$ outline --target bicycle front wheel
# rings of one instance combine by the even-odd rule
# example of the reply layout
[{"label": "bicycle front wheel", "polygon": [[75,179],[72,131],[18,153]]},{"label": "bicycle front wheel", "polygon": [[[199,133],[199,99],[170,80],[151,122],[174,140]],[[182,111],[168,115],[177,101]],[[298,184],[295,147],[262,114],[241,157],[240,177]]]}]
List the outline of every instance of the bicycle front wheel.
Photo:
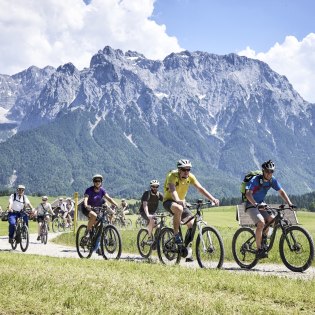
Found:
[{"label": "bicycle front wheel", "polygon": [[140,229],[137,235],[137,246],[140,254],[143,258],[147,258],[151,255],[152,249],[151,244],[152,246],[152,238],[149,237],[148,230],[146,229]]},{"label": "bicycle front wheel", "polygon": [[78,254],[80,258],[90,258],[92,254],[93,250],[93,246],[91,244],[91,240],[90,236],[88,239],[86,236],[87,225],[81,225],[78,229],[76,235],[76,249]]},{"label": "bicycle front wheel", "polygon": [[52,222],[52,229],[54,233],[58,232],[59,222],[58,218],[55,218]]},{"label": "bicycle front wheel", "polygon": [[46,244],[47,244],[48,234],[47,224],[46,223],[43,227],[42,225],[41,232],[41,236],[40,234],[41,239],[41,243]]},{"label": "bicycle front wheel", "polygon": [[202,229],[202,235],[199,234],[196,241],[196,255],[198,263],[201,268],[211,269],[212,268],[221,268],[223,263],[224,257],[224,247],[222,239],[219,233],[214,227],[207,226]]},{"label": "bicycle front wheel", "polygon": [[25,225],[26,226],[22,226],[21,231],[21,238],[20,245],[22,252],[25,252],[27,249],[29,245],[29,234],[28,227]]},{"label": "bicycle front wheel", "polygon": [[284,234],[282,234],[280,239],[279,246],[280,257],[287,268],[295,272],[302,272],[308,269],[311,265],[314,258],[314,244],[313,240],[311,236],[303,227],[297,226],[291,226],[286,229]]},{"label": "bicycle front wheel", "polygon": [[256,244],[255,233],[252,228],[246,227],[240,227],[236,232],[233,237],[232,242],[232,252],[235,260],[238,265],[242,268],[250,269],[254,267],[258,263],[258,259],[256,257],[257,248]]},{"label": "bicycle front wheel", "polygon": [[112,225],[106,225],[104,229],[102,234],[101,241],[101,250],[102,254],[105,259],[119,259],[121,255],[122,249],[121,237],[116,227]]},{"label": "bicycle front wheel", "polygon": [[160,262],[167,265],[174,265],[179,263],[181,258],[180,251],[178,244],[175,243],[174,233],[172,228],[170,228],[164,227],[160,232],[157,243],[157,251]]}]

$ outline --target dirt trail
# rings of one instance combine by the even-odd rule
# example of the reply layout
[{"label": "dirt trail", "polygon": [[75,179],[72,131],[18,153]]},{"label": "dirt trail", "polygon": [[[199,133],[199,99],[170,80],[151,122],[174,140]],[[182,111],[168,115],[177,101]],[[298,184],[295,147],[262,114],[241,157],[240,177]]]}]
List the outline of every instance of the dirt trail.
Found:
[{"label": "dirt trail", "polygon": [[[289,270],[283,265],[269,264],[264,264],[260,263],[250,270],[246,270],[240,269],[236,263],[230,262],[225,262],[222,268],[230,272],[235,272],[245,274],[251,274],[270,275],[297,279],[310,280],[315,280],[315,268],[313,267],[302,273],[296,273]],[[58,233],[54,234],[49,234],[49,239],[47,244],[45,245],[36,240],[37,235],[33,234],[30,235],[30,242],[29,247],[25,253],[26,254],[31,254],[64,258],[74,258],[79,259],[75,247],[64,246],[56,244],[50,241],[53,237],[57,237]],[[16,250],[12,250],[11,246],[8,242],[8,237],[2,236],[0,238],[0,253],[3,252],[22,253],[19,245]],[[141,262],[146,261],[137,254],[127,254],[123,252],[121,259],[124,260]],[[180,263],[182,267],[199,268],[198,264],[196,261],[192,263],[183,262]],[[94,253],[90,259],[97,259],[102,260],[103,258]]]}]

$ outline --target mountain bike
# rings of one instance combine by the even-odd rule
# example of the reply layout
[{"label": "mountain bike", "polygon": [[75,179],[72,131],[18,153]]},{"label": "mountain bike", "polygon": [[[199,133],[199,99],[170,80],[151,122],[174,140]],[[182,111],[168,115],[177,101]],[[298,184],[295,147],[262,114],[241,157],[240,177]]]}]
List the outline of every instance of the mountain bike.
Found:
[{"label": "mountain bike", "polygon": [[87,225],[84,224],[79,227],[76,234],[76,246],[77,252],[80,258],[90,258],[93,252],[100,248],[100,252],[104,259],[119,259],[121,255],[122,249],[122,244],[120,235],[116,227],[109,223],[107,213],[107,206],[102,207],[93,207],[92,209],[98,214],[96,222],[92,229],[87,236]]},{"label": "mountain bike", "polygon": [[147,223],[145,219],[141,217],[143,216],[139,215],[135,223],[137,229],[138,228],[143,228],[147,226]]},{"label": "mountain bike", "polygon": [[[271,250],[274,244],[278,229],[282,233],[279,242],[279,248],[280,256],[285,266],[292,271],[297,272],[302,272],[308,269],[311,265],[314,258],[314,243],[312,238],[308,231],[302,227],[297,225],[291,225],[289,221],[284,218],[284,210],[292,210],[292,208],[288,206],[282,205],[278,208],[273,208],[266,205],[265,210],[274,215],[274,219],[270,222],[266,224],[263,230],[262,247],[267,254]],[[241,268],[250,269],[254,267],[260,259],[256,257],[257,250],[255,232],[251,227],[240,227],[235,233],[232,240],[232,251],[235,261]],[[273,228],[271,235],[269,240],[266,234],[269,228]]]},{"label": "mountain bike", "polygon": [[23,253],[24,252],[26,251],[29,245],[29,233],[28,228],[23,218],[23,214],[27,214],[27,212],[22,210],[23,211],[17,212],[14,211],[14,213],[20,213],[20,218],[19,216],[16,220],[15,229],[13,237],[13,240],[11,244],[12,249],[14,250],[16,249],[18,244],[20,244],[20,247]]},{"label": "mountain bike", "polygon": [[48,227],[48,223],[46,217],[47,215],[51,216],[49,214],[45,214],[44,217],[43,221],[41,222],[40,233],[40,237],[41,243],[46,244],[47,244],[48,236],[48,232],[49,228]]},{"label": "mountain bike", "polygon": [[155,214],[154,217],[159,221],[156,221],[155,230],[154,234],[153,234],[149,238],[148,230],[145,228],[140,229],[137,235],[137,245],[140,255],[144,258],[149,258],[153,250],[157,249],[156,248],[159,235],[162,229],[167,226],[166,223],[166,219],[169,215],[170,214],[163,213],[161,214]]},{"label": "mountain bike", "polygon": [[[195,234],[197,231],[196,248],[195,247],[198,264],[202,268],[221,268],[224,260],[224,247],[222,239],[219,232],[213,227],[208,225],[202,218],[202,206],[207,205],[212,205],[212,202],[204,202],[201,198],[195,203],[191,204],[196,206],[196,214],[182,224],[186,224],[194,219],[193,227],[186,232],[185,239],[183,244],[176,244],[173,229],[168,227],[162,229],[159,235],[157,247],[158,257],[163,264],[178,264],[182,257],[187,257],[189,248],[194,239]],[[179,232],[182,238],[181,226]]]},{"label": "mountain bike", "polygon": [[114,221],[113,224],[118,227],[123,228],[131,229],[132,227],[132,220],[128,218],[126,219],[124,219],[122,214],[121,213],[117,213]]},{"label": "mountain bike", "polygon": [[59,232],[70,231],[68,230],[73,231],[74,226],[72,222],[68,222],[68,220],[63,218],[63,212],[60,212],[56,215],[58,216],[54,218],[52,222],[52,229],[54,233]]}]

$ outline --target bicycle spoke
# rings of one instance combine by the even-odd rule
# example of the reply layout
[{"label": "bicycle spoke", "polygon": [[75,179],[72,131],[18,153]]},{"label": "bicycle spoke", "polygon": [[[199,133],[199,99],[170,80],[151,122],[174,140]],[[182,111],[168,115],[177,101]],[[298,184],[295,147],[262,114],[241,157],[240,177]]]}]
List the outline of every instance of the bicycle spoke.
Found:
[{"label": "bicycle spoke", "polygon": [[255,233],[251,228],[247,227],[242,227],[236,231],[233,237],[232,244],[232,250],[234,258],[236,262],[240,267],[248,269],[253,268],[257,264],[258,260],[256,257],[256,250],[257,248],[255,238]]},{"label": "bicycle spoke", "polygon": [[105,259],[119,259],[122,251],[121,238],[117,228],[112,225],[106,225],[104,229],[101,240],[102,252]]},{"label": "bicycle spoke", "polygon": [[282,235],[279,244],[279,249],[281,258],[284,264],[291,270],[296,272],[300,272],[304,271],[309,268],[311,264],[314,257],[314,246],[312,238],[306,230],[299,226],[292,226],[286,229],[286,235]]},{"label": "bicycle spoke", "polygon": [[148,230],[146,229],[140,229],[137,235],[137,245],[139,252],[142,257],[147,258],[151,255],[152,249],[151,244],[152,246],[152,242],[153,242],[151,237],[149,237]]},{"label": "bicycle spoke", "polygon": [[207,226],[202,229],[202,234],[197,236],[196,247],[196,252],[197,258],[199,265],[203,268],[218,268],[222,267],[223,262],[224,258],[224,251],[223,242],[221,237],[218,231],[212,227]]},{"label": "bicycle spoke", "polygon": [[87,227],[86,225],[81,225],[78,229],[76,235],[76,246],[77,252],[80,258],[88,258],[92,255],[91,240],[90,238],[86,238],[85,236]]},{"label": "bicycle spoke", "polygon": [[179,251],[178,246],[175,242],[174,236],[173,229],[169,228],[163,228],[160,233],[159,235],[157,247],[159,259],[163,264],[170,265],[178,264],[180,261],[181,257]]}]

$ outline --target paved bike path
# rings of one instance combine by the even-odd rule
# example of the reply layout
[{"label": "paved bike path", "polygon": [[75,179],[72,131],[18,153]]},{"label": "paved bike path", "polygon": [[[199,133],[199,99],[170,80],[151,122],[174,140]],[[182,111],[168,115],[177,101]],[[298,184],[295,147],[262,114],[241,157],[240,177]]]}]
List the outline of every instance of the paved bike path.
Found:
[{"label": "paved bike path", "polygon": [[[313,267],[302,273],[296,273],[289,270],[283,265],[271,264],[264,264],[260,263],[250,270],[243,270],[235,262],[224,262],[222,269],[232,272],[235,272],[245,274],[250,274],[271,275],[275,276],[293,278],[307,280],[315,280],[315,268]],[[45,245],[37,241],[37,234],[30,234],[30,241],[28,249],[24,254],[30,254],[55,257],[64,258],[73,258],[80,259],[77,253],[75,247],[66,246],[53,243],[50,240],[62,233],[51,233],[48,237],[48,243]],[[22,253],[19,244],[16,250],[12,250],[11,245],[9,244],[7,236],[0,236],[0,253],[3,252]],[[129,254],[122,252],[121,260],[137,262],[148,262],[148,260],[143,258],[138,254]],[[183,258],[180,264],[182,267],[193,268],[200,268],[196,260],[191,263],[186,263]],[[93,254],[90,259],[95,259],[102,260],[104,258],[94,253]],[[153,256],[152,260],[158,263],[158,258]]]}]

